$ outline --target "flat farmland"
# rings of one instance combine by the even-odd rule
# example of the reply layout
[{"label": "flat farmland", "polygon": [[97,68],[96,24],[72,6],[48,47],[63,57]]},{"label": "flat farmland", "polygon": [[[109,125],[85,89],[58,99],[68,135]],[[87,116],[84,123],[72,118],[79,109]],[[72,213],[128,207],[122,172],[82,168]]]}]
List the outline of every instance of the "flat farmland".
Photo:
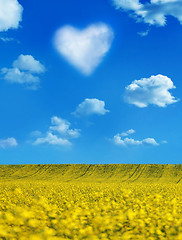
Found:
[{"label": "flat farmland", "polygon": [[84,239],[116,239],[152,239],[182,239],[182,165],[157,165],[153,164],[149,165],[121,164],[93,165],[81,165],[83,164],[69,165],[64,164],[62,165],[0,165],[0,239],[20,239],[24,240],[29,239],[35,240],[73,239],[77,240]]}]

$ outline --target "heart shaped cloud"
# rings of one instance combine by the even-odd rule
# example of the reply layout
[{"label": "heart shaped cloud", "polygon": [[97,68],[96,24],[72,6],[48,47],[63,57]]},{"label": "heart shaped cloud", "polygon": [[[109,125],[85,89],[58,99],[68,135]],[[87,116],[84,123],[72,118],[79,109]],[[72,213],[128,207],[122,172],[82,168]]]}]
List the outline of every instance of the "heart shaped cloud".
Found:
[{"label": "heart shaped cloud", "polygon": [[95,69],[99,64],[104,56],[109,50],[114,36],[113,32],[111,28],[105,24],[101,23],[97,24],[93,24],[82,30],[77,29],[69,25],[63,27],[58,30],[55,35],[54,42],[56,48],[61,55],[70,63],[85,75],[90,75]]}]

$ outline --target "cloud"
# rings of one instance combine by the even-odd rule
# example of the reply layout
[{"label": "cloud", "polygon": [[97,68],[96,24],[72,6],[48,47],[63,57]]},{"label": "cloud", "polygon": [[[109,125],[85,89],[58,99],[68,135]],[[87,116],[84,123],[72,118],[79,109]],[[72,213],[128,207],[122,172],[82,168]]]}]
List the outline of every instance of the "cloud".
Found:
[{"label": "cloud", "polygon": [[4,68],[0,71],[4,74],[4,79],[12,83],[27,84],[33,85],[39,83],[39,77],[35,76],[28,72],[22,72],[17,68]]},{"label": "cloud", "polygon": [[142,140],[134,140],[136,139],[125,137],[131,134],[135,133],[135,130],[132,129],[120,134],[119,133],[114,136],[113,139],[114,144],[122,146],[132,146],[147,145],[151,145],[155,146],[159,145],[154,138],[146,138]]},{"label": "cloud", "polygon": [[62,138],[57,136],[57,135],[52,134],[51,132],[47,132],[46,136],[44,138],[40,138],[36,139],[36,141],[34,143],[35,145],[49,143],[47,144],[54,145],[59,145],[64,146],[71,145],[71,142],[69,140],[65,139]]},{"label": "cloud", "polygon": [[1,70],[1,74],[2,74],[4,79],[9,82],[12,83],[16,83],[25,85],[28,89],[37,90],[38,87],[40,82],[40,78],[37,75],[42,73],[45,72],[45,68],[40,62],[36,60],[30,55],[25,55],[21,54],[13,63],[13,67],[11,68],[2,68]]},{"label": "cloud", "polygon": [[150,30],[148,29],[145,31],[138,32],[139,35],[143,37],[147,36],[148,35]]},{"label": "cloud", "polygon": [[61,28],[55,33],[54,44],[57,50],[64,58],[81,72],[86,75],[90,75],[101,62],[103,58],[110,48],[113,38],[114,34],[110,27],[103,23],[96,24],[90,25],[88,27],[82,30],[77,29],[72,26],[68,25]]},{"label": "cloud", "polygon": [[5,139],[0,139],[0,148],[1,148],[16,147],[18,144],[15,138],[12,137]]},{"label": "cloud", "polygon": [[80,103],[76,109],[76,110],[73,114],[76,116],[86,116],[95,114],[100,115],[104,115],[108,112],[110,111],[106,109],[105,108],[105,102],[95,98],[91,99],[86,98],[82,103]]},{"label": "cloud", "polygon": [[124,137],[129,135],[135,133],[135,130],[131,129],[127,131],[120,134],[120,135]]},{"label": "cloud", "polygon": [[13,42],[17,42],[15,43],[20,44],[20,41],[14,38],[10,37],[0,37],[0,40],[5,43]]},{"label": "cloud", "polygon": [[156,105],[160,107],[165,107],[170,104],[172,104],[178,101],[180,101],[174,98],[169,91],[171,89],[175,89],[175,87],[171,79],[166,76],[160,75],[159,73],[159,75],[148,77],[150,78],[143,78],[139,80],[135,80],[129,85],[125,88],[125,98],[126,102],[127,102],[141,108],[147,107],[150,104]]},{"label": "cloud", "polygon": [[71,123],[64,119],[60,118],[56,116],[55,116],[51,118],[51,122],[53,126],[49,126],[51,127],[49,128],[51,131],[59,133],[59,134],[64,136],[68,138],[76,138],[80,136],[80,130],[76,129],[70,129],[70,127]]},{"label": "cloud", "polygon": [[19,4],[17,0],[0,0],[0,32],[5,31],[6,31],[9,29],[15,29],[19,27],[19,24],[22,19],[22,17],[23,7]]},{"label": "cloud", "polygon": [[130,15],[135,17],[138,22],[142,21],[150,25],[165,26],[166,24],[166,16],[171,16],[175,17],[182,25],[182,1],[180,0],[152,0],[143,4],[138,0],[113,0],[114,6],[115,4],[116,9],[121,9],[130,13]]},{"label": "cloud", "polygon": [[32,73],[37,73],[37,74],[45,72],[45,68],[44,65],[39,62],[40,61],[35,60],[33,56],[29,55],[25,55],[21,54],[13,63],[13,67],[16,68],[17,68],[23,71],[28,71]]},{"label": "cloud", "polygon": [[77,138],[80,136],[80,130],[78,129],[70,129],[70,127],[71,123],[64,119],[55,116],[51,118],[51,124],[52,124],[49,128],[44,137],[39,137],[35,140],[33,144],[35,145],[42,144],[46,143],[52,145],[57,145],[66,146],[71,145],[70,139]]},{"label": "cloud", "polygon": [[31,137],[38,137],[42,135],[42,133],[38,130],[34,130],[36,131],[32,131],[30,134]]},{"label": "cloud", "polygon": [[125,10],[131,10],[135,11],[140,9],[141,8],[141,4],[140,4],[139,0],[113,0],[113,2],[116,8],[119,9],[121,8]]},{"label": "cloud", "polygon": [[4,42],[9,42],[14,41],[14,38],[4,37],[0,37],[0,40]]}]

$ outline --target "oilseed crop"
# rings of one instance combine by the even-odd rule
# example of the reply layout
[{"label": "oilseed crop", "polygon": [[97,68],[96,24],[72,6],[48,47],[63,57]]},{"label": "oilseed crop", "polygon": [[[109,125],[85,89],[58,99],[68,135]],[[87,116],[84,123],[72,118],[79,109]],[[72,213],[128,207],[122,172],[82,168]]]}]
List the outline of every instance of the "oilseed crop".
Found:
[{"label": "oilseed crop", "polygon": [[135,165],[129,164],[87,165],[66,165],[0,165],[0,239],[6,240],[14,240],[18,239],[23,240],[44,240],[70,239],[77,240],[88,239],[92,240],[107,239],[119,240],[132,239],[150,240],[159,239],[182,239],[182,165]]}]

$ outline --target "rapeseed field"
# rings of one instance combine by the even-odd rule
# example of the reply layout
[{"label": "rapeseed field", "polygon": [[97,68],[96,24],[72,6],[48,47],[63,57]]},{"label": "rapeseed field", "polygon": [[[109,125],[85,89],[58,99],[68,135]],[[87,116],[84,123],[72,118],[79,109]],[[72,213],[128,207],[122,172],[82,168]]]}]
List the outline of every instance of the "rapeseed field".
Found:
[{"label": "rapeseed field", "polygon": [[[150,240],[159,239],[182,239],[182,191],[180,166],[143,166],[139,165],[125,166],[120,165],[94,166],[86,166],[82,165],[76,166],[49,166],[45,165],[41,166],[0,166],[0,239],[23,240],[43,240],[72,239],[77,240],[88,239],[92,240],[107,239],[119,240],[132,239]],[[148,175],[152,168],[156,169],[151,175]],[[71,175],[73,168],[75,174]],[[167,180],[167,171],[169,174]]]}]

